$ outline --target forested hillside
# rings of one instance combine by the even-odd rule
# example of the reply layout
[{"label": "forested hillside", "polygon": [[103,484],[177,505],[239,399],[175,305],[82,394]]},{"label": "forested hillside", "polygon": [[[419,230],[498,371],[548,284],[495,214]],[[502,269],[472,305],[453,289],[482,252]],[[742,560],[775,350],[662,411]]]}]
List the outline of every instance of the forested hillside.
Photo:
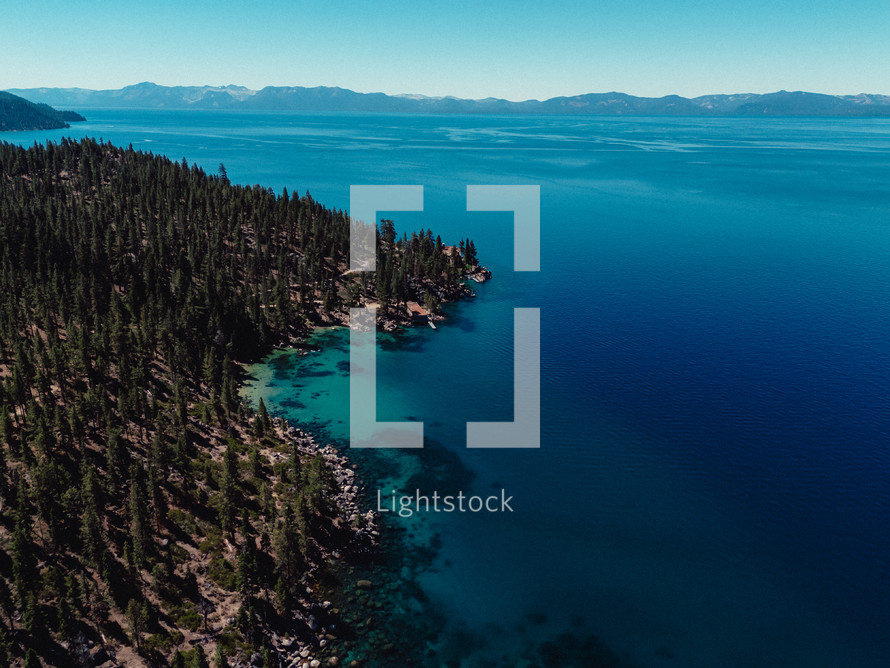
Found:
[{"label": "forested hillside", "polygon": [[0,92],[0,132],[7,131],[41,130],[67,128],[69,122],[85,121],[84,117],[74,112],[66,111],[58,111],[46,104],[32,102],[7,92]]},{"label": "forested hillside", "polygon": [[[311,325],[341,321],[348,305],[376,299],[395,313],[420,291],[440,295],[460,294],[463,258],[426,233],[399,240],[387,222],[379,242],[380,292],[374,275],[345,273],[349,220],[343,212],[326,209],[312,199],[230,184],[223,167],[212,177],[192,165],[88,140],[27,148],[0,143],[0,596],[0,665],[100,665],[116,656],[117,665],[206,665],[205,654],[219,652],[236,660],[261,656],[261,665],[276,666],[285,658],[281,641],[313,603],[306,589],[328,553],[365,551],[373,517],[358,513],[354,491],[346,495],[337,483],[351,473],[343,459],[267,416],[263,405],[255,416],[239,399],[240,363],[294,339]],[[311,632],[299,641],[316,652]]]}]

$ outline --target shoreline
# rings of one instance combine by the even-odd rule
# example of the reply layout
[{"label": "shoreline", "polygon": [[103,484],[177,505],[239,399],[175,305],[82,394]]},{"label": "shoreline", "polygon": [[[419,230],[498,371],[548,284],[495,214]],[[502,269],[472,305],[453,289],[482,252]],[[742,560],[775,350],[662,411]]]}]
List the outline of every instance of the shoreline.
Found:
[{"label": "shoreline", "polygon": [[[340,559],[327,562],[317,581],[316,599],[330,602],[327,612],[336,617],[335,647],[347,650],[345,665],[399,668],[409,665],[425,668],[439,668],[443,665],[500,665],[506,656],[517,666],[528,668],[538,665],[589,665],[598,668],[621,668],[631,665],[598,637],[596,630],[578,618],[566,619],[560,610],[534,607],[517,612],[515,620],[495,633],[489,625],[468,624],[458,609],[448,612],[454,597],[442,598],[432,580],[455,578],[443,542],[449,534],[446,517],[458,522],[473,513],[464,500],[464,513],[436,512],[435,489],[440,491],[438,509],[444,511],[444,495],[452,495],[459,505],[459,493],[489,495],[500,491],[474,487],[474,474],[456,458],[436,452],[436,443],[418,452],[363,450],[348,452],[339,421],[347,418],[336,413],[335,384],[325,378],[336,378],[346,360],[343,326],[316,326],[294,346],[278,349],[247,371],[253,378],[242,385],[243,395],[255,406],[262,397],[271,408],[296,435],[305,434],[345,459],[359,485],[354,498],[364,512],[376,510],[377,497],[382,489],[382,505],[387,509],[389,489],[412,491],[416,483],[429,499],[429,513],[424,498],[413,497],[412,511],[418,502],[421,510],[410,517],[399,516],[398,498],[395,512],[376,512],[378,533],[373,553],[366,559]],[[318,404],[308,397],[317,391],[322,394]],[[420,452],[428,453],[433,459],[417,460]],[[316,362],[308,357],[310,350],[319,354]],[[434,334],[415,333],[421,341]],[[571,664],[552,663],[559,656]]]},{"label": "shoreline", "polygon": [[[363,664],[356,658],[345,663],[343,657],[349,655],[348,649],[340,647],[335,634],[338,629],[339,612],[326,597],[318,595],[323,584],[342,565],[369,559],[379,549],[380,539],[379,514],[370,509],[363,511],[359,502],[364,488],[356,472],[357,465],[339,452],[332,444],[318,444],[315,436],[283,417],[272,417],[271,421],[277,437],[303,455],[311,457],[321,454],[325,464],[334,474],[337,490],[331,499],[337,506],[339,516],[333,520],[334,529],[347,527],[350,537],[349,542],[342,545],[320,546],[320,557],[303,576],[306,586],[306,596],[291,612],[295,620],[304,624],[309,634],[295,632],[279,637],[273,637],[273,645],[285,666],[317,668],[324,659],[324,665],[347,665],[355,668]],[[277,451],[270,458],[274,464],[287,461],[287,456]]]},{"label": "shoreline", "polygon": [[[410,544],[405,526],[388,526],[382,514],[370,507],[367,486],[358,471],[360,465],[297,421],[278,416],[270,418],[277,437],[306,456],[320,454],[335,477],[338,491],[332,498],[340,511],[336,524],[341,521],[348,525],[351,537],[349,544],[322,550],[321,557],[305,575],[306,595],[291,612],[295,621],[304,625],[308,632],[294,632],[272,639],[284,667],[292,668],[318,668],[322,666],[397,668],[407,665],[429,665],[426,661],[439,639],[438,632],[447,621],[440,618],[423,593],[417,577],[431,566],[436,553],[432,546]],[[421,600],[423,613],[415,616],[400,612]],[[286,460],[285,454],[277,453],[272,462]],[[399,605],[385,605],[385,600],[399,599]]]},{"label": "shoreline", "polygon": [[[314,639],[280,638],[276,645],[286,666],[297,668],[314,668],[318,665],[385,666],[421,665],[427,652],[438,642],[438,629],[445,621],[436,620],[435,610],[427,609],[421,619],[401,619],[401,625],[409,624],[414,630],[408,637],[414,639],[423,638],[423,643],[401,642],[380,630],[392,626],[391,621],[374,621],[389,614],[374,599],[374,590],[380,588],[386,596],[396,588],[414,592],[422,591],[415,578],[433,564],[435,546],[409,544],[405,526],[386,526],[387,539],[381,540],[386,518],[382,512],[374,509],[368,480],[359,477],[359,463],[308,424],[297,419],[277,416],[271,418],[276,436],[305,456],[321,454],[336,478],[337,491],[332,498],[339,510],[339,520],[348,524],[352,537],[349,547],[324,550],[321,560],[306,575],[311,582],[305,602],[301,607],[307,613],[294,615],[314,633]],[[243,376],[239,392],[252,410],[256,409],[262,394],[253,392],[259,386],[247,367],[265,363],[272,355],[294,353],[301,358],[324,350],[312,341],[317,335],[349,328],[349,310],[345,308],[328,315],[332,321],[311,324],[308,330],[284,344],[272,346],[266,354],[251,363],[239,363]],[[476,297],[468,281],[486,282],[492,273],[478,265],[440,302],[444,307]],[[394,314],[378,313],[377,331],[390,334],[422,328],[399,307]],[[271,464],[284,461],[287,455],[271,452]],[[443,314],[430,314],[430,320],[441,321],[448,317]],[[341,624],[346,627],[345,640],[338,633]]]},{"label": "shoreline", "polygon": [[[493,633],[489,626],[471,626],[445,612],[427,590],[425,580],[449,565],[438,561],[443,542],[437,526],[428,522],[423,511],[409,518],[373,510],[378,491],[373,486],[393,477],[392,460],[381,462],[377,451],[360,451],[360,461],[353,460],[315,425],[277,416],[273,420],[284,438],[296,441],[307,454],[321,451],[330,465],[341,474],[337,495],[362,516],[374,515],[373,550],[357,555],[331,553],[312,574],[312,594],[304,619],[315,626],[313,640],[284,641],[285,666],[316,668],[328,665],[344,665],[353,667],[400,668],[410,665],[426,668],[439,668],[443,665],[499,665],[496,657],[511,656],[517,666],[564,665],[552,662],[559,656],[574,665],[619,668],[630,665],[588,628],[559,621],[558,611],[543,609],[525,611],[518,624]],[[455,484],[447,493],[457,495],[461,489],[470,490],[472,476],[459,480],[460,472],[438,470],[434,477]],[[427,492],[432,516],[435,505],[432,487]]]},{"label": "shoreline", "polygon": [[[309,574],[309,588],[301,619],[313,633],[313,638],[280,638],[276,646],[285,666],[296,668],[314,668],[331,665],[401,668],[406,665],[429,666],[430,654],[441,640],[438,632],[447,623],[430,604],[417,578],[430,568],[435,557],[437,536],[419,543],[411,540],[409,531],[402,522],[390,522],[373,508],[371,483],[376,476],[360,469],[380,463],[358,461],[311,423],[278,415],[271,418],[277,436],[289,444],[294,444],[305,457],[321,453],[336,479],[337,489],[333,499],[340,510],[340,520],[348,523],[353,537],[352,550],[329,550]],[[277,347],[254,364],[266,364],[271,354],[292,352],[301,359],[325,348],[312,344],[312,337],[349,327],[340,323],[316,326],[286,347]],[[252,375],[245,364],[240,364],[245,377],[239,393],[254,411],[261,397],[274,406],[257,388],[269,381]],[[403,610],[418,611],[419,604],[424,614],[406,615]],[[275,462],[287,457],[283,454],[276,454]],[[359,528],[352,525],[357,519],[364,524]]]}]

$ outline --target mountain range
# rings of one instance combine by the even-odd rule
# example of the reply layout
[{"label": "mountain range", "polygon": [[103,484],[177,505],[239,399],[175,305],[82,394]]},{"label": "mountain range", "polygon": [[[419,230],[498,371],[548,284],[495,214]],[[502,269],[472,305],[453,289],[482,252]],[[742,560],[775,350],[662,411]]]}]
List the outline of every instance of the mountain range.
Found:
[{"label": "mountain range", "polygon": [[633,115],[710,116],[815,116],[890,117],[890,95],[866,94],[840,96],[801,91],[760,94],[749,93],[708,95],[690,98],[673,95],[656,98],[640,97],[618,92],[585,94],[540,100],[511,101],[497,98],[469,99],[415,95],[389,95],[381,93],[361,93],[337,87],[270,86],[257,90],[235,85],[221,86],[165,86],[146,82],[111,90],[94,90],[78,88],[51,88],[7,89],[11,93],[38,103],[83,108],[140,108],[309,111],[323,112],[330,111],[400,113]]}]

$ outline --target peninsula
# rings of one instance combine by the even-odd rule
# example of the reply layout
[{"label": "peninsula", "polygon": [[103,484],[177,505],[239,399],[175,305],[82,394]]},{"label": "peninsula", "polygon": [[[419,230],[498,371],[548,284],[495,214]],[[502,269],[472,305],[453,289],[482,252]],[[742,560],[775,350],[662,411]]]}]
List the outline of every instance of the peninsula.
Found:
[{"label": "peninsula", "polygon": [[35,104],[21,97],[5,92],[0,92],[0,132],[11,131],[42,130],[68,128],[70,122],[78,122],[87,120],[78,113],[68,111],[59,111],[46,104],[41,103]]}]

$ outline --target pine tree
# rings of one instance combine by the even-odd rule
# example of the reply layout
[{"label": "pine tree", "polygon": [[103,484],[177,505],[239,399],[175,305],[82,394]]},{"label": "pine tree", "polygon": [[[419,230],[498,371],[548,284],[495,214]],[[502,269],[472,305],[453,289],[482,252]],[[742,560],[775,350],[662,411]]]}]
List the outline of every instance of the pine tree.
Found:
[{"label": "pine tree", "polygon": [[153,523],[156,534],[160,534],[162,521],[167,512],[167,504],[163,489],[162,489],[160,477],[157,466],[150,464],[148,474],[148,497],[150,501],[153,514]]},{"label": "pine tree", "polygon": [[312,509],[321,512],[325,511],[327,503],[335,484],[332,472],[328,467],[321,453],[314,454],[306,471],[305,478],[305,497]]},{"label": "pine tree", "polygon": [[42,457],[34,472],[34,495],[40,520],[47,526],[47,537],[50,543],[57,547],[60,537],[62,514],[59,502],[59,491],[62,486],[63,473],[54,460],[48,457]]},{"label": "pine tree", "polygon": [[99,497],[99,483],[94,469],[84,463],[82,477],[81,499],[82,511],[80,529],[80,539],[83,544],[84,552],[87,562],[95,568],[99,567],[100,557],[105,548],[102,532],[102,523],[99,517],[99,510],[102,506]]},{"label": "pine tree", "polygon": [[129,500],[130,540],[132,547],[132,559],[135,566],[139,568],[146,564],[149,558],[150,538],[148,531],[146,510],[148,506],[147,497],[144,487],[142,469],[134,464],[130,470],[130,489]]},{"label": "pine tree", "polygon": [[0,665],[11,665],[12,651],[12,642],[7,631],[4,627],[0,626]]},{"label": "pine tree", "polygon": [[[16,523],[13,533],[13,539],[11,556],[12,562],[13,580],[20,605],[24,605],[28,595],[32,594],[37,583],[38,572],[34,546],[30,534],[30,517],[26,507],[23,511],[24,501],[20,501],[20,507],[16,514]],[[19,495],[23,495],[23,479],[20,479]]]},{"label": "pine tree", "polygon": [[73,638],[74,630],[74,615],[69,601],[67,596],[64,595],[60,597],[57,610],[59,634],[63,640],[70,643]]},{"label": "pine tree", "polygon": [[269,484],[265,481],[261,483],[260,490],[261,511],[267,522],[274,520],[276,513],[276,507],[271,488]]},{"label": "pine tree", "polygon": [[40,635],[43,630],[42,617],[36,595],[33,591],[28,591],[23,606],[21,623],[24,630],[35,636]]},{"label": "pine tree", "polygon": [[4,444],[11,443],[14,435],[12,419],[6,406],[0,403],[0,444]]},{"label": "pine tree", "polygon": [[267,410],[263,399],[260,398],[257,414],[254,422],[255,426],[255,432],[257,439],[261,440],[269,429],[270,425],[270,422]]},{"label": "pine tree", "polygon": [[239,476],[238,471],[238,457],[231,439],[227,444],[223,460],[224,469],[233,483],[238,481]]},{"label": "pine tree", "polygon": [[232,478],[227,467],[223,467],[219,488],[219,510],[220,526],[223,532],[233,536],[236,506],[236,496],[235,483]]},{"label": "pine tree", "polygon": [[251,446],[249,459],[251,475],[255,478],[260,478],[262,475],[262,466],[258,447],[255,444]]},{"label": "pine tree", "polygon": [[243,604],[248,600],[252,594],[254,584],[257,579],[257,562],[256,547],[249,521],[245,515],[242,519],[241,532],[243,542],[238,554],[238,559],[236,573],[237,585]]},{"label": "pine tree", "polygon": [[229,665],[225,655],[224,649],[221,641],[217,646],[215,658],[215,668],[229,668]]},{"label": "pine tree", "polygon": [[130,632],[137,649],[141,654],[142,635],[145,631],[146,623],[146,618],[143,607],[135,599],[131,599],[128,604],[126,611],[127,621],[130,627]]},{"label": "pine tree", "polygon": [[206,655],[202,645],[197,645],[194,650],[193,660],[192,658],[191,668],[210,668]]},{"label": "pine tree", "polygon": [[108,479],[112,489],[116,489],[120,484],[123,475],[125,464],[124,465],[123,447],[121,443],[120,434],[119,430],[109,427],[107,433],[107,437],[105,449],[106,457],[106,470]]},{"label": "pine tree", "polygon": [[33,648],[28,648],[25,657],[24,668],[41,668],[42,664],[40,661],[36,652]]},{"label": "pine tree", "polygon": [[97,513],[92,499],[88,497],[84,501],[84,507],[81,522],[80,534],[84,549],[84,555],[87,562],[96,569],[100,564],[100,557],[104,550],[104,544],[101,523]]},{"label": "pine tree", "polygon": [[301,557],[299,545],[299,538],[294,513],[290,505],[286,504],[283,511],[283,515],[273,536],[273,545],[275,553],[277,569],[281,579],[283,590],[281,596],[287,598],[292,588],[297,582]]}]

